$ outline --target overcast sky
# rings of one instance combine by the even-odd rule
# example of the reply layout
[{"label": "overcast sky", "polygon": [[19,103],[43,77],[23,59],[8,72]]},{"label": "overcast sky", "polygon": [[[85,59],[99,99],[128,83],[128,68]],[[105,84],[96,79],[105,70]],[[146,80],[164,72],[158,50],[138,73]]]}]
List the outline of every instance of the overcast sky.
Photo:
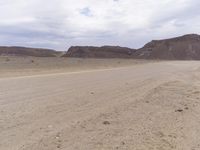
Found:
[{"label": "overcast sky", "polygon": [[142,47],[145,43],[154,39],[168,38],[171,37],[191,33],[200,33],[200,0],[0,0],[0,45],[10,45],[50,48],[61,50],[66,50],[69,46],[76,45],[92,45],[96,46],[107,45],[117,45],[135,48]]}]

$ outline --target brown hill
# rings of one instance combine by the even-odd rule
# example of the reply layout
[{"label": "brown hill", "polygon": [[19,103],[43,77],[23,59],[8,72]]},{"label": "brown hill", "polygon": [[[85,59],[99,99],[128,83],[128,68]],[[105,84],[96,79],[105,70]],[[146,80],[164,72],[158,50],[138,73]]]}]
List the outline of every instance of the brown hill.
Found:
[{"label": "brown hill", "polygon": [[5,47],[1,46],[0,49],[0,55],[6,55],[21,56],[27,56],[42,57],[54,57],[58,56],[61,52],[56,51],[49,49],[43,49],[35,48],[19,47]]},{"label": "brown hill", "polygon": [[194,34],[189,34],[183,36],[170,39],[162,40],[154,40],[149,43],[147,43],[143,48],[136,50],[138,51],[134,54],[134,58],[153,59],[157,59],[176,60],[200,60],[200,35]]},{"label": "brown hill", "polygon": [[162,40],[154,40],[148,43],[142,48],[135,50],[137,49],[132,49],[124,47],[114,46],[92,47],[94,46],[79,46],[71,47],[68,51],[64,56],[65,57],[74,57],[95,58],[127,58],[148,59],[154,59],[175,60],[200,60],[200,35],[194,34],[190,34],[186,35],[174,38]]},{"label": "brown hill", "polygon": [[134,50],[129,48],[116,46],[104,46],[100,47],[86,46],[73,46],[69,48],[69,49],[65,55],[62,56],[65,57],[75,57],[92,58],[131,58],[133,53],[136,51]]},{"label": "brown hill", "polygon": [[30,48],[22,47],[0,47],[0,55],[28,56],[43,57],[54,57],[59,56],[66,57],[70,57],[93,58],[126,58],[149,59],[153,59],[176,60],[200,60],[200,35],[194,34],[189,34],[187,35],[186,35],[174,38],[162,40],[154,40],[148,43],[143,47],[139,49],[131,49],[126,47],[112,46],[104,46],[100,47],[88,46],[74,46],[70,47],[68,51],[63,55],[63,52],[60,52],[49,49]]}]

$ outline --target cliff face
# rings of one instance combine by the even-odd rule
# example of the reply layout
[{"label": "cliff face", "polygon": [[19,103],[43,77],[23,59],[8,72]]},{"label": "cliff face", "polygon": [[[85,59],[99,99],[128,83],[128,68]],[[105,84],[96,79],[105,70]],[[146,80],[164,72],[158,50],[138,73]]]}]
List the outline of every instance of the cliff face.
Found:
[{"label": "cliff face", "polygon": [[57,57],[55,56],[59,55],[60,52],[54,51],[55,50],[45,49],[32,48],[20,47],[0,47],[0,55],[6,55],[21,56],[27,56],[42,57]]},{"label": "cliff face", "polygon": [[68,51],[64,56],[65,57],[74,57],[95,58],[127,58],[148,59],[154,59],[175,60],[200,60],[200,35],[194,34],[189,34],[183,36],[170,39],[160,40],[154,40],[148,43],[142,48],[135,50],[137,49],[123,48],[125,47],[109,46],[98,47],[86,46],[79,46],[71,47]]},{"label": "cliff face", "polygon": [[116,46],[105,46],[101,47],[85,46],[72,46],[74,47],[70,47],[68,51],[63,57],[75,57],[92,58],[131,58],[132,54],[136,51],[129,48]]},{"label": "cliff face", "polygon": [[191,35],[186,35],[179,37],[170,39],[162,40],[155,40],[148,43],[142,48],[138,50],[137,51],[134,55],[134,58],[153,59],[157,59],[176,60],[200,60],[200,36],[195,34],[189,34]]}]

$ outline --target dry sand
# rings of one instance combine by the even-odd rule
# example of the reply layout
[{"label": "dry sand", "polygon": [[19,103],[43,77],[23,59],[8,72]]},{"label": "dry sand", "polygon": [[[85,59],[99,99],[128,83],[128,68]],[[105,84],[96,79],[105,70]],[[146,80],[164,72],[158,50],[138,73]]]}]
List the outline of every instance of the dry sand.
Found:
[{"label": "dry sand", "polygon": [[[0,77],[24,76],[30,75],[45,74],[60,73],[67,72],[88,71],[88,70],[113,68],[120,67],[128,66],[137,64],[141,64],[149,62],[150,61],[143,60],[123,59],[94,59],[68,58],[47,57],[41,57],[43,58],[37,57],[24,57],[0,56]],[[152,61],[150,62],[154,62],[156,61]]]},{"label": "dry sand", "polygon": [[[64,150],[112,150],[116,149],[123,150],[200,150],[200,62],[192,61],[179,61],[144,63],[135,66],[137,60],[121,60],[119,68],[115,68],[117,60],[93,60],[82,60],[81,64],[88,64],[89,67],[83,67],[78,63],[69,69],[62,69],[57,72],[47,70],[45,74],[41,70],[35,75],[34,71],[21,74],[27,76],[18,76],[22,73],[16,73],[19,71],[23,72],[26,67],[18,68],[14,71],[8,70],[7,75],[14,72],[10,77],[5,77],[6,73],[0,78],[0,150],[55,150],[59,149]],[[7,69],[1,63],[1,72]],[[99,69],[98,64],[103,64]],[[75,73],[69,72],[75,69]],[[42,61],[39,57],[37,61]],[[80,60],[73,59],[75,62]],[[91,70],[97,68],[100,70]],[[15,66],[19,66],[16,62]]]}]

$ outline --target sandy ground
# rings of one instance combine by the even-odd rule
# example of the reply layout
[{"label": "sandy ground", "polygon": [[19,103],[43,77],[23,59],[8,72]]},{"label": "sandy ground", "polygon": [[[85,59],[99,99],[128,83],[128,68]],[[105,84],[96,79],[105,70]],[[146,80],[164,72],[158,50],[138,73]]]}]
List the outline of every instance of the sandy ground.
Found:
[{"label": "sandy ground", "polygon": [[35,75],[31,76],[18,76],[7,77],[3,76],[0,80],[0,150],[54,150],[58,149],[65,150],[112,150],[116,149],[123,150],[200,150],[200,62],[192,61],[172,61],[168,62],[145,63],[138,65],[133,65],[118,68],[82,71],[74,73],[72,72]]},{"label": "sandy ground", "polygon": [[50,58],[46,57],[42,58],[36,57],[24,57],[0,56],[0,77],[6,77],[34,75],[41,74],[47,74],[58,73],[69,72],[86,71],[88,70],[112,68],[128,66],[137,64],[141,64],[149,62],[149,61],[142,60],[124,59],[91,59],[71,58],[60,58],[52,57]]}]

